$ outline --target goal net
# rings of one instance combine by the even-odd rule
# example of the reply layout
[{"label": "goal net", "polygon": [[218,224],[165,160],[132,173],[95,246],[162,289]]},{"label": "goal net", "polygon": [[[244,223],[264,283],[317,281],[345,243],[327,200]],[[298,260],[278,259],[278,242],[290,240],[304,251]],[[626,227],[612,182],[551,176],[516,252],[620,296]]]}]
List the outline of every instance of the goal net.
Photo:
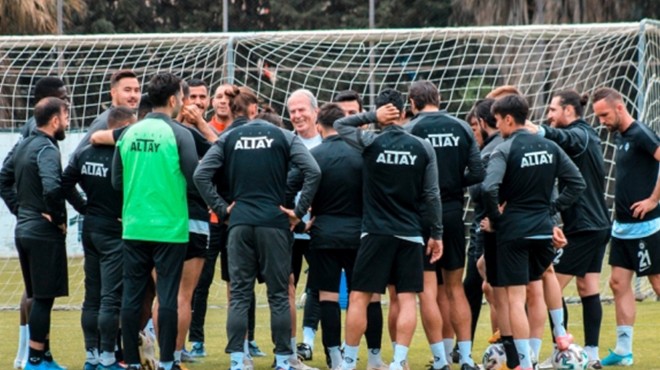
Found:
[{"label": "goal net", "polygon": [[[660,124],[660,23],[646,20],[639,23],[599,24],[560,26],[484,27],[435,29],[244,33],[228,34],[182,34],[0,37],[0,129],[0,154],[3,158],[16,141],[17,131],[31,114],[33,85],[43,76],[54,75],[62,77],[69,88],[72,100],[71,133],[61,148],[65,161],[80,136],[72,133],[84,129],[99,114],[109,106],[109,77],[114,71],[127,68],[136,71],[144,85],[156,72],[171,71],[185,78],[201,78],[213,88],[225,82],[248,86],[286,119],[285,102],[288,94],[298,88],[308,88],[324,103],[340,90],[353,89],[361,94],[368,110],[377,93],[387,86],[406,92],[412,80],[429,79],[439,87],[443,108],[463,119],[477,99],[482,98],[495,86],[507,84],[515,85],[527,96],[531,106],[531,119],[538,123],[543,121],[547,105],[553,92],[565,88],[574,88],[582,92],[592,92],[596,87],[609,86],[621,91],[632,114],[656,130]],[[0,280],[0,307],[16,308],[23,289],[13,241],[14,220],[5,207],[0,207]],[[82,254],[75,213],[70,211],[68,246],[71,260],[69,267],[71,296],[56,301],[59,306],[77,307],[81,304],[83,287]],[[607,201],[611,206],[613,198],[614,148],[611,135],[596,122],[591,111],[587,109],[587,120],[593,123],[603,139],[603,148],[608,164]],[[644,295],[652,292],[645,282],[639,289]],[[604,272],[602,292],[609,295]],[[212,289],[214,295],[224,294],[224,289]],[[465,211],[469,222],[469,205]]]}]

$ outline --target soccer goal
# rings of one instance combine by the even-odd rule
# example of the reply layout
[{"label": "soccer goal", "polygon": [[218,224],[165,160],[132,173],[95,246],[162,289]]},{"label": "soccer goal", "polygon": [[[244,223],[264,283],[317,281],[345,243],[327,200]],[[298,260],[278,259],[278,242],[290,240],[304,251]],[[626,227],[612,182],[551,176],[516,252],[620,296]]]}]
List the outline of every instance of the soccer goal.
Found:
[{"label": "soccer goal", "polygon": [[[265,103],[270,105],[286,119],[285,102],[288,94],[298,88],[308,88],[323,102],[329,101],[338,90],[352,89],[362,94],[367,110],[381,88],[390,87],[406,92],[412,80],[428,79],[439,86],[443,108],[463,119],[477,98],[482,98],[495,86],[509,84],[517,86],[527,97],[532,108],[531,120],[542,123],[551,94],[559,89],[574,88],[581,92],[590,92],[601,86],[613,87],[622,92],[632,115],[658,131],[660,123],[660,22],[645,20],[639,23],[598,24],[553,26],[485,27],[429,29],[243,33],[227,34],[181,34],[0,37],[0,128],[6,132],[0,135],[0,153],[3,157],[16,140],[16,132],[31,114],[33,86],[39,78],[49,75],[61,76],[69,88],[72,100],[71,131],[81,131],[109,105],[109,77],[115,71],[126,68],[136,70],[143,84],[156,72],[169,71],[187,78],[201,78],[213,88],[225,82],[251,87]],[[16,308],[23,290],[13,243],[14,219],[4,207],[0,207],[0,279],[0,307]],[[76,307],[81,303],[82,291],[81,248],[77,231],[76,216],[73,210],[70,214],[69,249],[72,260],[69,267],[71,298],[56,300],[59,306]],[[614,147],[607,131],[598,127],[608,165],[607,202],[612,205],[613,195]],[[64,161],[80,135],[70,135],[62,149]],[[645,295],[651,291],[646,283],[639,288]],[[587,120],[598,126],[588,108]],[[609,294],[604,273],[603,292]],[[225,290],[214,289],[212,293],[218,295]],[[466,207],[466,222],[471,213]]]}]

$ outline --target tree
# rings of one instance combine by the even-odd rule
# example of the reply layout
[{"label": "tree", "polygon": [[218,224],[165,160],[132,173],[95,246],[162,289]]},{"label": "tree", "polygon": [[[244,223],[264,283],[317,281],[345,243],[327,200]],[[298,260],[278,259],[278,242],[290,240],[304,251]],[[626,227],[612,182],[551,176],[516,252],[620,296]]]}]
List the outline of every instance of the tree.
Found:
[{"label": "tree", "polygon": [[[0,34],[8,35],[11,34],[52,34],[57,33],[57,1],[51,0],[0,0]],[[84,15],[86,11],[87,7],[85,0],[63,0],[63,20],[65,25],[71,25],[73,17]]]}]

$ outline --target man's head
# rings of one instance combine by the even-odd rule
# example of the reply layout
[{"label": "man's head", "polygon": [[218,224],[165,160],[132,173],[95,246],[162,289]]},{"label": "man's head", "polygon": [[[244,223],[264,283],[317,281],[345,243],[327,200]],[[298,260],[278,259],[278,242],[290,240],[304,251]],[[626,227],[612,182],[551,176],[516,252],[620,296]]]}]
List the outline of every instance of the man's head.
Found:
[{"label": "man's head", "polygon": [[37,128],[47,133],[59,141],[64,140],[65,136],[65,131],[68,127],[69,121],[69,114],[68,105],[64,100],[54,97],[45,97],[39,101],[35,107],[34,114]]},{"label": "man's head", "polygon": [[133,110],[127,107],[123,106],[119,106],[117,107],[112,107],[109,112],[107,124],[108,124],[108,129],[112,130],[118,128],[134,123],[138,120]]},{"label": "man's head", "polygon": [[413,83],[410,87],[408,94],[408,98],[410,102],[413,113],[417,114],[420,111],[427,109],[435,110],[439,109],[440,101],[440,96],[437,88],[434,84],[427,80],[421,80]]},{"label": "man's head", "polygon": [[189,104],[193,104],[197,106],[202,112],[206,112],[210,104],[209,96],[209,92],[208,85],[203,81],[199,79],[191,79],[187,81],[189,89],[189,97],[188,95]]},{"label": "man's head", "polygon": [[121,70],[114,73],[111,77],[110,81],[111,87],[110,92],[113,106],[127,106],[132,109],[137,109],[140,102],[141,94],[140,85],[136,74],[130,70]]},{"label": "man's head", "polygon": [[159,73],[151,79],[147,88],[148,95],[154,109],[164,109],[169,113],[171,117],[176,117],[183,103],[182,100],[183,99],[182,80],[178,77],[171,73]]},{"label": "man's head", "polygon": [[240,87],[236,86],[232,86],[224,90],[225,95],[228,97],[230,110],[233,117],[245,117],[252,120],[257,115],[258,107],[258,98],[254,92],[250,88],[243,86]]},{"label": "man's head", "polygon": [[476,122],[477,126],[477,130],[474,135],[479,135],[483,142],[492,134],[497,130],[497,122],[494,116],[491,111],[491,108],[496,99],[487,98],[478,101],[473,108],[474,118]]},{"label": "man's head", "polygon": [[345,116],[353,115],[362,112],[363,108],[363,104],[359,94],[353,90],[344,90],[336,94],[333,99],[333,103],[336,103],[344,112]]},{"label": "man's head", "polygon": [[138,120],[139,120],[143,119],[148,113],[152,112],[153,108],[153,104],[151,102],[147,93],[145,93],[141,95],[141,97],[137,116]]},{"label": "man's head", "polygon": [[38,103],[42,99],[46,97],[56,97],[64,101],[68,104],[70,103],[70,99],[67,88],[64,83],[60,78],[54,77],[48,77],[41,78],[35,85],[34,92],[34,104]]},{"label": "man's head", "polygon": [[479,148],[483,147],[483,145],[485,138],[481,129],[479,123],[478,119],[475,113],[475,107],[473,107],[466,116],[466,121],[469,125],[472,131],[476,141]]},{"label": "man's head", "polygon": [[318,106],[317,98],[307,89],[299,89],[292,93],[287,100],[287,107],[294,130],[303,138],[311,138],[317,136],[315,125],[317,120]]},{"label": "man's head", "polygon": [[266,105],[266,106],[262,107],[260,113],[256,115],[255,119],[260,119],[271,123],[278,127],[288,130],[291,130],[291,128],[285,126],[281,118],[275,111],[272,107]]},{"label": "man's head", "polygon": [[624,132],[632,121],[622,97],[619,92],[611,88],[599,88],[593,93],[592,97],[594,114],[598,118],[600,123],[606,127],[611,132],[617,131]]},{"label": "man's head", "polygon": [[381,91],[378,95],[375,100],[375,105],[376,109],[377,109],[388,104],[391,104],[399,111],[400,115],[398,119],[393,121],[387,122],[379,122],[382,126],[386,126],[394,124],[401,124],[404,122],[405,112],[403,108],[405,104],[405,101],[402,94],[398,91],[392,88],[388,88]]},{"label": "man's head", "polygon": [[229,97],[225,94],[225,90],[234,87],[230,84],[223,84],[218,86],[214,94],[212,101],[212,106],[214,110],[216,118],[220,121],[231,122],[233,118],[231,111]]},{"label": "man's head", "polygon": [[504,85],[498,87],[494,89],[488,94],[487,94],[486,98],[490,98],[495,99],[505,96],[510,95],[520,95],[521,97],[522,93],[515,86],[511,85]]},{"label": "man's head", "polygon": [[323,138],[333,134],[336,134],[336,130],[334,128],[334,122],[346,116],[346,113],[338,103],[325,103],[319,110],[317,121],[317,129]]},{"label": "man's head", "polygon": [[572,89],[555,92],[548,108],[547,119],[551,126],[556,127],[563,127],[567,126],[574,121],[583,116],[584,107],[587,103],[589,98],[587,94],[580,95],[577,91]]},{"label": "man's head", "polygon": [[525,98],[519,95],[507,95],[494,101],[491,107],[491,111],[496,119],[497,127],[500,131],[503,137],[508,137],[515,131],[524,126],[529,112],[529,106]]}]

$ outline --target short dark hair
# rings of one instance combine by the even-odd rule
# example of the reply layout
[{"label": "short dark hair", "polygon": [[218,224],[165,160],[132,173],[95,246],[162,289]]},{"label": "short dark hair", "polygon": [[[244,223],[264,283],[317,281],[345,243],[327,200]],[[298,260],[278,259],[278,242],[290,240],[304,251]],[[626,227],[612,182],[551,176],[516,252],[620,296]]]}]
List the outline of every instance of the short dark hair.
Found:
[{"label": "short dark hair", "polygon": [[491,110],[494,116],[496,114],[502,117],[509,115],[513,118],[515,123],[519,125],[524,125],[526,121],[529,111],[529,105],[525,98],[519,95],[508,95],[503,97],[496,99],[492,105]]},{"label": "short dark hair", "polygon": [[206,88],[207,94],[209,91],[209,87],[207,83],[200,79],[194,78],[186,81],[189,87],[197,87],[202,86]]},{"label": "short dark hair", "polygon": [[332,129],[335,121],[345,117],[345,115],[343,111],[338,104],[334,103],[327,103],[322,105],[317,116],[317,122],[322,126],[327,129]]},{"label": "short dark hair", "polygon": [[357,102],[359,106],[359,110],[362,111],[363,107],[363,103],[359,93],[353,90],[344,90],[339,92],[334,96],[332,102],[335,102],[333,103],[352,101],[357,101]]},{"label": "short dark hair", "polygon": [[595,103],[601,100],[605,99],[609,102],[619,101],[623,102],[623,98],[621,94],[616,90],[612,88],[607,87],[603,87],[597,89],[592,96],[592,102]]},{"label": "short dark hair", "polygon": [[113,87],[121,80],[125,78],[133,78],[137,79],[137,75],[132,70],[124,69],[116,72],[111,75],[110,81],[111,87]]},{"label": "short dark hair", "polygon": [[421,80],[413,83],[410,87],[409,91],[408,96],[412,101],[415,109],[420,110],[424,108],[425,106],[430,105],[437,107],[439,107],[440,103],[440,96],[439,92],[437,88],[434,84],[427,80]]},{"label": "short dark hair", "polygon": [[265,105],[261,107],[261,112],[254,119],[260,119],[271,123],[278,127],[287,129],[283,122],[281,118],[275,111],[271,106]]},{"label": "short dark hair", "polygon": [[497,123],[495,118],[491,110],[492,106],[496,99],[489,98],[478,100],[474,107],[474,116],[478,119],[482,119],[486,123],[488,127],[493,128],[493,129],[497,127]]},{"label": "short dark hair", "polygon": [[183,98],[185,99],[189,98],[190,92],[189,86],[187,82],[184,80],[182,80],[181,83],[181,87],[183,94]]},{"label": "short dark hair", "polygon": [[144,93],[141,97],[138,109],[138,116],[137,114],[138,119],[141,119],[153,110],[153,104],[152,104],[148,94]]},{"label": "short dark hair", "polygon": [[168,72],[157,74],[151,79],[147,88],[149,99],[154,107],[163,107],[167,106],[169,98],[180,93],[182,88],[181,79],[173,74]]},{"label": "short dark hair", "polygon": [[239,87],[234,85],[230,87],[232,88],[225,89],[225,94],[230,100],[229,104],[231,112],[234,117],[243,116],[247,116],[248,111],[248,107],[253,104],[258,104],[259,100],[255,93],[249,88],[244,86]]},{"label": "short dark hair", "polygon": [[58,90],[65,86],[64,81],[57,77],[47,76],[39,79],[35,85],[34,90],[34,104],[38,103],[42,99],[46,97],[51,97],[59,95]]},{"label": "short dark hair", "polygon": [[68,107],[68,104],[64,100],[54,97],[45,97],[36,104],[34,111],[34,115],[37,127],[43,127],[47,125],[53,116],[59,115],[62,111]]},{"label": "short dark hair", "polygon": [[552,97],[560,97],[560,104],[563,108],[568,105],[573,106],[575,112],[578,117],[583,117],[584,108],[587,104],[589,100],[588,94],[584,94],[580,95],[575,89],[568,89],[557,92]]},{"label": "short dark hair", "polygon": [[126,122],[135,118],[135,111],[125,106],[118,106],[116,107],[111,107],[109,113],[107,121],[108,129],[114,129],[123,126]]},{"label": "short dark hair", "polygon": [[386,88],[379,93],[375,100],[376,109],[381,107],[390,103],[394,105],[400,112],[403,112],[403,108],[405,103],[403,96],[400,92],[394,89],[390,88]]}]

